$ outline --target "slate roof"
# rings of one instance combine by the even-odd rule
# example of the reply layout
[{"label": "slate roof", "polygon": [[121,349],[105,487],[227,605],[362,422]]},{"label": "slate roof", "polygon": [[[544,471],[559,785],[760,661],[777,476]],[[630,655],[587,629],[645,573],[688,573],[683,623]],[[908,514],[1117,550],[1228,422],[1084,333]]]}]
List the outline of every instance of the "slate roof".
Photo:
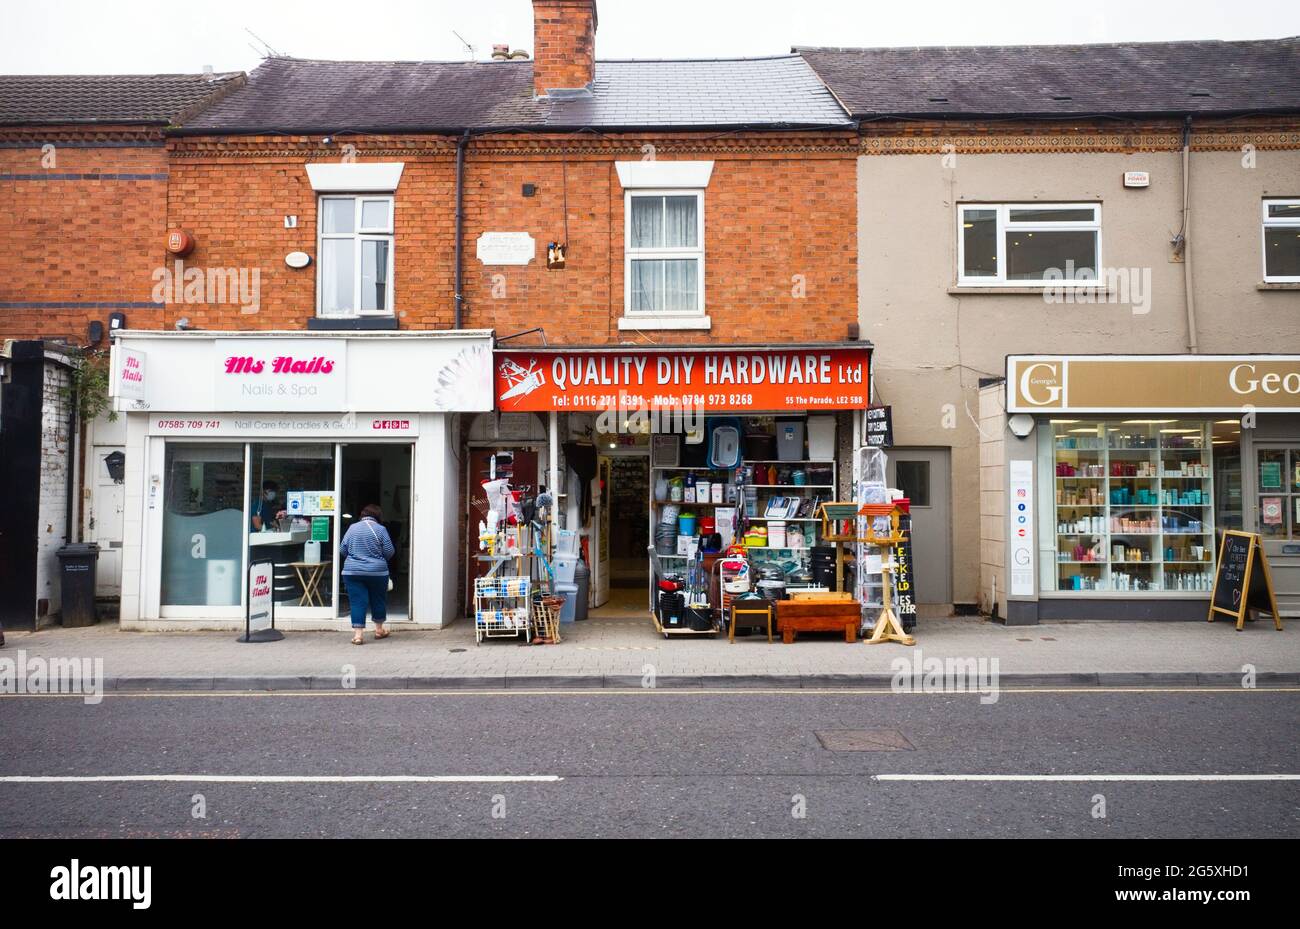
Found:
[{"label": "slate roof", "polygon": [[867,119],[889,116],[934,117],[1025,117],[1234,113],[1300,111],[1300,37],[1270,40],[1068,45],[892,48],[797,48],[856,118]]},{"label": "slate roof", "polygon": [[505,129],[564,131],[586,129],[851,126],[850,119],[808,64],[796,54],[762,58],[699,60],[614,60],[597,62],[592,93],[569,98],[536,100],[533,94],[532,60],[472,62],[367,62],[269,58],[249,75],[248,83],[185,123],[184,132],[421,132]]},{"label": "slate roof", "polygon": [[242,71],[213,74],[105,75],[0,75],[0,125],[38,125],[92,123],[168,125],[190,113],[209,99],[229,89],[244,78]]}]

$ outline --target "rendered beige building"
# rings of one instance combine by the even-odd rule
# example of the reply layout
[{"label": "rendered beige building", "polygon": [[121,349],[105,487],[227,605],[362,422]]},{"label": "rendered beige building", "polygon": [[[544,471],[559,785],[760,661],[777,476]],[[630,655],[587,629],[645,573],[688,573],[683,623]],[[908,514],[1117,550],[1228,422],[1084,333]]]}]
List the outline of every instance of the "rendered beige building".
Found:
[{"label": "rendered beige building", "polygon": [[[1221,516],[1214,526],[1268,530],[1275,561],[1300,563],[1300,430],[1300,395],[1241,434],[1236,415],[1135,413],[1045,416],[1023,440],[1008,431],[1003,379],[1009,355],[1300,354],[1300,224],[1300,127],[1300,41],[959,49],[805,49],[801,51],[859,122],[859,285],[862,333],[878,348],[874,399],[892,407],[898,487],[928,477],[931,507],[915,517],[919,598],[1008,616],[1095,615],[1098,596],[1127,602],[1117,615],[1176,615],[1210,594],[1195,590],[1205,569],[1181,570],[1186,540],[1172,508],[1189,499]],[[1134,470],[1102,479],[1038,471],[1035,492],[1039,538],[1032,611],[1007,603],[1007,461],[1018,455],[1052,457],[1052,443],[1071,450],[1058,471]],[[1136,476],[1193,456],[1192,440],[1215,452],[1216,467],[1204,479]],[[1089,479],[1107,490],[1094,508],[1103,531],[1075,541],[1078,518],[1059,501],[1096,500],[1077,491]],[[1076,589],[1090,593],[1068,609],[1037,606],[1039,600]],[[1076,444],[1147,445],[1150,451],[1080,452]],[[1060,568],[1049,563],[1056,543],[1046,536],[1061,536]],[[1209,518],[1191,524],[1209,534]],[[1288,480],[1271,486],[1279,467]],[[1135,393],[1130,410],[1146,407]],[[1234,478],[1230,455],[1241,455]]]}]

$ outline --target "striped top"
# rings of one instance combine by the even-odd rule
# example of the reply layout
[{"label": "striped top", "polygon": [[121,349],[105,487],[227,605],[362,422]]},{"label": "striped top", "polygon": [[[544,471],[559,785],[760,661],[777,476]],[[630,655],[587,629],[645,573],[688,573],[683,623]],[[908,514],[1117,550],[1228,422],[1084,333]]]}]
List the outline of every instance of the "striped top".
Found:
[{"label": "striped top", "polygon": [[387,529],[370,517],[365,517],[346,531],[339,545],[339,554],[344,560],[342,575],[353,575],[385,576],[389,573],[387,560],[395,554],[395,548]]}]

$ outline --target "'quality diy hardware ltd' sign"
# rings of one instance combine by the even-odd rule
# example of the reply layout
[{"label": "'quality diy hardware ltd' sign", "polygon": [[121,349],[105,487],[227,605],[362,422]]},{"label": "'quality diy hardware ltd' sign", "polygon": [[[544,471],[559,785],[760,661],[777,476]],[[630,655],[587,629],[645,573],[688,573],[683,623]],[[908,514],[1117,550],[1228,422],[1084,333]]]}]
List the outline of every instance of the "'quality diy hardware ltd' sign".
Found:
[{"label": "'quality diy hardware ltd' sign", "polygon": [[777,350],[756,349],[669,351],[548,351],[544,349],[495,353],[495,385],[498,407],[505,411],[596,411],[613,408],[654,410],[697,409],[712,411],[797,411],[860,409],[866,405],[869,388],[869,348],[832,348]]}]

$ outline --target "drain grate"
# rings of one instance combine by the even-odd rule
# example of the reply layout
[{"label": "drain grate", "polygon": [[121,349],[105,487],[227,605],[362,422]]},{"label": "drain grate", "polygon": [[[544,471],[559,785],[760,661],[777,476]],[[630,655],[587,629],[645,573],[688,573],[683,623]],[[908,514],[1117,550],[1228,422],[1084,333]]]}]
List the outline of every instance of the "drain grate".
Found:
[{"label": "drain grate", "polygon": [[914,751],[916,747],[897,729],[864,729],[862,730],[822,730],[814,732],[824,748],[836,752],[879,752]]}]

